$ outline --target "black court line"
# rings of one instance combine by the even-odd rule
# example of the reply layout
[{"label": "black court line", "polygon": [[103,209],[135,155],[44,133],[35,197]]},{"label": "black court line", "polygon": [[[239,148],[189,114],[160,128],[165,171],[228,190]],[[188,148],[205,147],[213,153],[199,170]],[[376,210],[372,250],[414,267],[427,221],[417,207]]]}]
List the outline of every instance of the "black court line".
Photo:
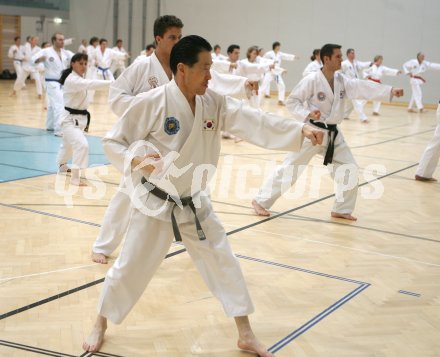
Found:
[{"label": "black court line", "polygon": [[[98,284],[102,283],[104,281],[104,277],[94,281],[69,290],[63,292],[33,303],[0,315],[0,320],[7,318],[20,313],[28,310],[42,305],[61,298],[72,294],[91,287]],[[181,249],[174,252],[170,253],[165,256],[165,260],[169,258],[182,253],[186,251],[186,249]]]},{"label": "black court line", "polygon": [[355,149],[368,147],[382,144],[394,141],[399,140],[403,138],[411,137],[422,134],[430,132],[432,132],[434,129],[435,128],[431,129],[402,136],[391,139],[386,140],[379,142],[368,144],[356,146],[351,146],[350,149]]},{"label": "black court line", "polygon": [[100,227],[100,225],[95,223],[82,220],[74,218],[62,216],[60,215],[35,210],[23,207],[21,207],[9,204],[1,203],[0,201],[0,206],[16,209],[32,213],[34,213],[51,217],[56,218],[62,219],[75,222],[89,225],[97,227]]},{"label": "black court line", "polygon": [[60,356],[71,357],[75,357],[77,356],[63,353],[40,348],[26,345],[8,341],[2,340],[0,340],[0,345],[13,348],[45,355],[50,356],[60,357]]},{"label": "black court line", "polygon": [[[38,301],[34,303],[1,315],[0,316],[0,320],[38,306],[84,289],[102,282],[104,278],[95,281],[53,296],[43,300]],[[238,228],[226,233],[229,236],[264,223],[290,213],[309,206],[335,196],[335,194],[331,194],[314,201],[308,203],[288,210],[254,223]],[[12,208],[53,217],[100,227],[100,225],[93,223],[62,216],[50,214],[43,212],[7,204],[0,203],[1,206]],[[359,185],[360,186],[376,181],[413,167],[418,164],[415,164],[404,168],[385,175]],[[186,251],[186,249],[182,249],[175,252],[168,254],[165,259],[182,253]]]},{"label": "black court line", "polygon": [[[244,230],[267,222],[290,213],[312,205],[323,201],[335,196],[335,194],[331,194],[321,198],[302,205],[285,211],[274,215],[253,223],[236,229],[230,232],[230,235]],[[379,177],[374,179],[370,181],[367,181],[357,186],[360,187],[382,179],[387,177],[414,167],[418,165],[418,163],[395,171]]]},{"label": "black court line", "polygon": [[0,165],[11,167],[23,169],[32,171],[36,171],[51,174],[55,173],[57,172],[53,172],[44,170],[35,169],[27,167],[16,165],[8,164],[4,163],[0,163]]}]

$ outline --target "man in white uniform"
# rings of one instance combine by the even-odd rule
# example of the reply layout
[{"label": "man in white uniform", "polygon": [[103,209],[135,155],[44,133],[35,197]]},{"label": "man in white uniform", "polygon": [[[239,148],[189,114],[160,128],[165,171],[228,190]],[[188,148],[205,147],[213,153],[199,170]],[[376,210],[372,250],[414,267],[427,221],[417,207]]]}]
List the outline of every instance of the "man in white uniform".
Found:
[{"label": "man in white uniform", "polygon": [[[362,78],[361,73],[362,70],[371,66],[373,62],[366,62],[358,61],[356,58],[355,49],[349,48],[346,53],[348,58],[342,62],[342,66],[341,70],[348,78],[357,79]],[[359,118],[362,123],[368,123],[368,118],[365,114],[363,109],[367,101],[359,99],[354,100],[350,100],[346,105],[346,110],[344,114],[344,118],[348,118],[353,109],[354,108],[359,117]]]},{"label": "man in white uniform", "polygon": [[8,51],[8,57],[12,59],[16,75],[16,79],[14,85],[13,90],[10,96],[15,96],[17,91],[21,90],[23,85],[22,81],[23,71],[22,63],[25,56],[25,51],[24,46],[21,45],[21,38],[18,36],[14,38],[14,45],[11,46]]},{"label": "man in white uniform", "polygon": [[435,131],[434,136],[431,141],[426,148],[420,160],[420,162],[416,172],[415,178],[417,181],[432,182],[438,181],[432,177],[435,170],[439,162],[440,156],[440,101],[436,112],[437,118],[437,125]]},{"label": "man in white uniform", "polygon": [[94,61],[96,66],[96,70],[94,74],[94,79],[114,80],[114,76],[110,70],[110,68],[112,61],[124,61],[128,58],[128,54],[126,52],[118,51],[108,48],[108,41],[103,38],[99,40],[99,46],[95,49],[93,53]]},{"label": "man in white uniform", "polygon": [[297,56],[292,54],[288,54],[280,51],[281,46],[280,42],[274,42],[272,46],[272,50],[265,53],[263,57],[270,60],[275,64],[275,68],[265,74],[262,85],[260,91],[260,99],[264,93],[264,95],[269,96],[270,92],[270,86],[272,81],[275,80],[278,90],[278,105],[284,105],[285,95],[285,84],[281,75],[287,71],[281,67],[282,60],[291,61],[300,58]]},{"label": "man in white uniform", "polygon": [[[296,121],[275,116],[243,105],[240,100],[219,95],[208,88],[212,60],[210,52],[212,48],[207,41],[198,36],[189,36],[184,38],[173,47],[170,58],[170,66],[175,77],[170,83],[137,96],[125,113],[103,140],[104,150],[110,160],[136,188],[132,193],[132,214],[122,252],[107,274],[98,304],[98,314],[94,329],[83,345],[84,350],[94,352],[99,350],[103,342],[108,319],[115,323],[121,323],[140,297],[168,251],[174,237],[182,241],[203,279],[215,297],[220,300],[227,316],[235,319],[239,336],[237,345],[241,349],[266,357],[274,356],[258,341],[252,331],[248,316],[254,309],[237,259],[231,251],[225,231],[214,213],[208,196],[204,192],[208,183],[202,184],[203,171],[208,167],[215,170],[219,158],[221,142],[220,130],[225,128],[245,138],[253,144],[272,149],[300,150],[304,135],[316,144],[322,141],[322,132]],[[176,153],[173,160],[159,169],[159,163],[148,164],[149,157],[161,158]],[[156,153],[146,151],[146,142],[157,147]],[[133,150],[133,145],[140,145],[138,150]],[[176,209],[177,203],[182,203],[182,208]],[[170,196],[170,192],[175,192],[178,196]],[[162,208],[159,212],[148,211]],[[166,192],[164,186],[171,187]]]},{"label": "man in white uniform", "polygon": [[[122,59],[123,58],[119,59],[112,59],[111,64],[110,70],[113,74],[116,79],[125,69],[126,67],[126,58]],[[124,48],[122,39],[118,39],[115,46],[111,49],[122,54],[126,54],[128,59],[128,54],[126,50]]]},{"label": "man in white uniform", "polygon": [[[170,54],[173,47],[181,38],[183,25],[182,21],[173,15],[164,15],[155,20],[154,27],[154,33],[157,46],[156,50],[151,56],[129,66],[119,78],[111,85],[109,93],[109,102],[112,110],[117,116],[122,116],[137,94],[145,92],[168,83],[172,78],[172,73],[170,67]],[[130,200],[122,190],[118,190],[112,198],[106,211],[100,231],[92,249],[92,260],[98,263],[107,263],[107,258],[120,244],[126,232],[130,216]],[[221,78],[217,78],[221,75],[211,72],[216,78],[210,82],[210,88],[222,94],[234,94],[245,95],[245,86],[248,82],[246,78],[224,74]],[[122,181],[119,189],[124,187]],[[248,92],[253,89],[249,87]]]},{"label": "man in white uniform", "polygon": [[[416,59],[410,60],[403,64],[404,73],[408,75],[410,79],[412,94],[411,99],[409,103],[408,110],[410,112],[418,112],[422,113],[424,109],[423,105],[422,96],[422,89],[421,87],[426,81],[421,75],[428,69],[440,70],[440,64],[431,62],[425,61],[425,53],[419,52]],[[417,110],[413,109],[415,104]]]},{"label": "man in white uniform", "polygon": [[62,135],[60,124],[61,116],[64,109],[62,88],[59,82],[62,71],[70,66],[70,60],[73,55],[73,52],[64,49],[64,35],[60,33],[56,33],[51,37],[52,46],[41,50],[33,56],[32,61],[36,63],[44,63],[45,69],[45,78],[48,101],[48,105],[46,125],[46,130],[50,131],[54,131],[54,135],[58,136]]},{"label": "man in white uniform", "polygon": [[213,61],[218,60],[227,60],[228,57],[222,54],[221,53],[221,49],[220,45],[215,45],[212,53],[212,57]]},{"label": "man in white uniform", "polygon": [[[265,182],[252,203],[257,214],[265,216],[271,215],[268,210],[283,193],[289,190],[310,160],[317,154],[324,155],[324,166],[333,163],[333,167],[329,167],[336,184],[336,201],[331,213],[331,217],[357,220],[351,215],[356,203],[358,185],[357,174],[357,165],[353,156],[339,129],[339,125],[343,120],[346,98],[351,99],[362,98],[370,100],[389,101],[393,95],[398,96],[403,95],[403,90],[363,80],[349,78],[340,71],[342,59],[341,46],[332,44],[327,44],[322,47],[320,54],[324,65],[322,69],[303,78],[293,90],[287,100],[287,107],[297,119],[308,122],[324,131],[326,135],[323,146],[314,146],[306,141],[299,153],[288,153],[283,163]],[[346,164],[350,166],[343,166],[341,171],[337,169]]]}]

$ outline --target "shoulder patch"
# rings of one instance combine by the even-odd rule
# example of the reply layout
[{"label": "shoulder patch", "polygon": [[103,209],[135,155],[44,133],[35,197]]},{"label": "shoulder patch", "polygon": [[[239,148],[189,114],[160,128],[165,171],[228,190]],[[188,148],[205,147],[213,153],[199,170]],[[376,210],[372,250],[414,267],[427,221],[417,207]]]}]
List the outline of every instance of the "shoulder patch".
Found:
[{"label": "shoulder patch", "polygon": [[180,129],[180,124],[177,118],[171,117],[169,117],[165,119],[164,127],[164,131],[169,135],[175,135]]}]

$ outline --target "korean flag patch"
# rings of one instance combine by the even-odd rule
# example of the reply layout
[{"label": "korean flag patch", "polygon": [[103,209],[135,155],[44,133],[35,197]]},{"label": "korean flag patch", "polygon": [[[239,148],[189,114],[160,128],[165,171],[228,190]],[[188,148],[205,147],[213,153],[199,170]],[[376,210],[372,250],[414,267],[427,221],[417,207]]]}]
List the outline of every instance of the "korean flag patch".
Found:
[{"label": "korean flag patch", "polygon": [[180,124],[177,118],[171,117],[169,117],[165,119],[164,127],[164,131],[169,135],[175,135],[180,129]]},{"label": "korean flag patch", "polygon": [[215,120],[211,119],[205,119],[203,123],[203,129],[206,130],[210,131],[215,130],[217,129],[216,125]]}]

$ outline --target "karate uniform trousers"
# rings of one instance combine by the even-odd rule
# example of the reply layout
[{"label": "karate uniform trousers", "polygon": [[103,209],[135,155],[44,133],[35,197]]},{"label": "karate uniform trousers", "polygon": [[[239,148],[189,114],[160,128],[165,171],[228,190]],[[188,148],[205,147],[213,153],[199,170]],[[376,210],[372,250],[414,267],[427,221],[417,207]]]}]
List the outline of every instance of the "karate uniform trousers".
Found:
[{"label": "karate uniform trousers", "polygon": [[427,178],[432,178],[434,172],[438,164],[440,157],[440,103],[437,109],[437,125],[435,131],[434,136],[426,148],[420,160],[420,162],[416,172],[417,175]]}]

